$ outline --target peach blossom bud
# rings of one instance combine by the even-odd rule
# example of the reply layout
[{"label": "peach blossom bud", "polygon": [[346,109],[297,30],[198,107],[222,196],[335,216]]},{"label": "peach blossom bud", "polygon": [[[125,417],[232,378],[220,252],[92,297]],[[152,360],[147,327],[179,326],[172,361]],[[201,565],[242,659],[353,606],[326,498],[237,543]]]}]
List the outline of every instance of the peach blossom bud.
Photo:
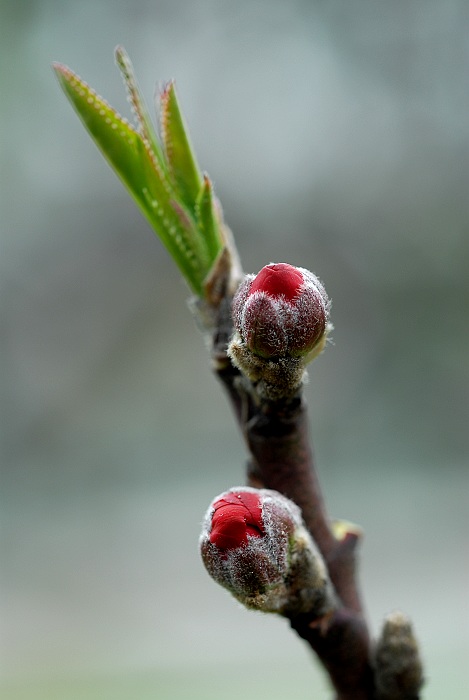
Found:
[{"label": "peach blossom bud", "polygon": [[315,612],[319,618],[332,609],[334,602],[332,590],[324,563],[302,521],[299,508],[291,501],[275,491],[238,487],[222,494],[214,500],[207,511],[200,540],[201,555],[208,573],[247,607],[267,612],[287,613],[292,612]]},{"label": "peach blossom bud", "polygon": [[241,339],[252,353],[263,358],[275,358],[304,356],[313,350],[326,331],[329,314],[329,301],[323,286],[314,274],[303,268],[294,267],[286,263],[271,263],[263,268],[257,275],[247,275],[239,287],[233,301],[233,321]]}]

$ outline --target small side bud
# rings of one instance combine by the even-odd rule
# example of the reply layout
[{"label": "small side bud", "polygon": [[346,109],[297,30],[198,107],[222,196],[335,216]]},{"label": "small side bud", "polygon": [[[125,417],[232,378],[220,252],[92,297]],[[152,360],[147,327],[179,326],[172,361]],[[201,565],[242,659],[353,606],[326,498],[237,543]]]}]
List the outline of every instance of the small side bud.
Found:
[{"label": "small side bud", "polygon": [[362,539],[364,534],[363,529],[358,525],[346,520],[332,520],[330,524],[332,532],[337,542],[337,551],[340,551],[344,555],[346,551],[353,555],[359,543]]},{"label": "small side bud", "polygon": [[423,683],[423,670],[417,642],[409,618],[399,611],[395,611],[387,616],[375,650],[375,672],[376,694],[377,700],[417,700]]},{"label": "small side bud", "polygon": [[299,508],[292,502],[277,492],[263,489],[259,490],[247,487],[238,487],[223,493],[212,502],[206,514],[200,539],[200,549],[203,561],[208,572],[218,583],[230,591],[235,598],[249,608],[282,614],[297,613],[312,613],[321,619],[334,609],[334,596],[325,565],[315,545],[303,524]]},{"label": "small side bud", "polygon": [[271,263],[263,268],[257,275],[246,275],[233,298],[233,318],[235,333],[228,350],[233,363],[254,383],[261,382],[260,391],[268,398],[275,398],[292,394],[297,390],[303,378],[305,365],[324,349],[329,328],[329,313],[330,303],[324,288],[318,278],[306,269],[295,267],[286,263]]}]

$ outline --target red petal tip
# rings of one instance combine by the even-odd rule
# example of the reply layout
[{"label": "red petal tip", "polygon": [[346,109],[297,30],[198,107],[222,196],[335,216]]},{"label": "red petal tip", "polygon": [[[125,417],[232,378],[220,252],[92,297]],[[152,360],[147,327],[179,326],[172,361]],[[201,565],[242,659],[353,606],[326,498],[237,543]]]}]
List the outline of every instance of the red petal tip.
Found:
[{"label": "red petal tip", "polygon": [[257,494],[249,492],[229,492],[213,504],[214,512],[212,518],[212,524],[210,536],[210,541],[222,550],[233,549],[248,544],[247,535],[261,537],[264,533],[260,500]]},{"label": "red petal tip", "polygon": [[249,294],[250,295],[257,291],[261,291],[271,296],[283,296],[289,300],[293,300],[297,295],[303,283],[303,276],[300,270],[289,264],[285,263],[278,263],[265,266],[257,275],[251,284]]}]

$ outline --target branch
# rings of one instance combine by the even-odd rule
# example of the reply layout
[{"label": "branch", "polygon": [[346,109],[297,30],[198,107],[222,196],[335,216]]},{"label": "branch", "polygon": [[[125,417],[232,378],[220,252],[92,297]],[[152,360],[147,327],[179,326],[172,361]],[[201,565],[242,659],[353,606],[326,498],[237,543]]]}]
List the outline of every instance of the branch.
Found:
[{"label": "branch", "polygon": [[228,341],[233,332],[231,316],[231,300],[226,298],[221,306],[213,342],[212,355],[216,374],[226,390],[250,454],[248,465],[248,480],[251,485],[275,490],[289,498],[301,508],[304,521],[325,560],[338,600],[337,608],[326,626],[318,624],[316,616],[309,614],[290,616],[291,626],[314,650],[328,672],[340,700],[373,698],[373,677],[370,662],[370,647],[367,626],[361,611],[360,598],[355,576],[355,549],[359,539],[356,532],[347,532],[340,540],[335,536],[327,515],[314,463],[308,428],[306,405],[300,391],[292,398],[271,401],[259,398],[253,385],[232,364],[227,354]]}]

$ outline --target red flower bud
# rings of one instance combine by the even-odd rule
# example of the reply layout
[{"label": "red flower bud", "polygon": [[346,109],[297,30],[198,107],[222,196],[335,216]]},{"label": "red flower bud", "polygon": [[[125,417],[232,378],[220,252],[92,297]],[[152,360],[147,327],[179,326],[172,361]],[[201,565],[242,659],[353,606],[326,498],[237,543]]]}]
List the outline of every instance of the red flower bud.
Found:
[{"label": "red flower bud", "polygon": [[246,487],[233,489],[222,494],[213,501],[207,512],[200,541],[201,554],[209,574],[246,606],[267,612],[302,612],[314,610],[321,615],[332,608],[333,598],[324,563],[302,522],[300,510],[294,503],[275,491],[254,489]]},{"label": "red flower bud", "polygon": [[232,549],[247,544],[247,535],[259,537],[265,534],[261,516],[261,506],[258,494],[244,491],[232,492],[227,493],[213,504],[214,512],[212,518],[212,524],[210,536],[210,542],[216,545],[218,549],[223,550]]},{"label": "red flower bud", "polygon": [[263,358],[275,358],[304,356],[311,352],[320,341],[326,332],[329,314],[329,301],[323,286],[314,274],[303,268],[297,268],[285,263],[272,264],[264,267],[257,276],[247,275],[239,287],[233,301],[233,321],[241,340],[252,353]]}]

